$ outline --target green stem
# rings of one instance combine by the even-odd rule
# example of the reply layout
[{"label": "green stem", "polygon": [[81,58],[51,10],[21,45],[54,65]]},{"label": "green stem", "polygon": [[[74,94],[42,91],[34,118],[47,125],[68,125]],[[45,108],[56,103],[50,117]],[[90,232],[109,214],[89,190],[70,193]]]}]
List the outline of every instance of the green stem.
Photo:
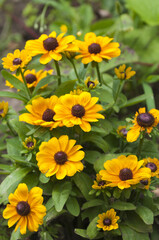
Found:
[{"label": "green stem", "polygon": [[96,69],[98,78],[100,85],[101,86],[102,86],[102,82],[100,73],[99,69],[99,65],[100,64],[96,63]]},{"label": "green stem", "polygon": [[55,59],[54,61],[56,70],[58,78],[58,85],[61,85],[61,75],[59,65],[57,61]]},{"label": "green stem", "polygon": [[30,101],[31,98],[31,93],[27,85],[27,83],[23,73],[20,67],[20,73],[22,77],[25,87],[27,94],[29,98]]},{"label": "green stem", "polygon": [[136,154],[139,159],[141,152],[144,140],[145,134],[145,132],[143,132],[143,135],[141,139],[140,140],[137,151],[137,154]]},{"label": "green stem", "polygon": [[73,59],[69,59],[74,69],[75,74],[78,80],[78,81],[80,85],[81,81],[77,72],[77,70],[75,65]]}]

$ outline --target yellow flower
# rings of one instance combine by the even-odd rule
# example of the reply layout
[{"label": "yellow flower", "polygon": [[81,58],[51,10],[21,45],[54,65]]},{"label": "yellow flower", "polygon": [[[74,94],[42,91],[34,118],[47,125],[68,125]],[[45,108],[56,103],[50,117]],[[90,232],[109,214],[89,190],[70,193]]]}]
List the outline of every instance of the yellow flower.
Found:
[{"label": "yellow flower", "polygon": [[76,56],[76,59],[82,58],[82,63],[84,64],[88,64],[88,63],[93,61],[97,62],[101,62],[104,58],[105,59],[109,60],[120,55],[121,52],[119,48],[119,43],[116,42],[110,43],[113,39],[113,38],[98,36],[94,35],[96,34],[92,32],[85,34],[84,42],[79,40],[76,40],[76,44],[79,48],[79,51],[78,51],[80,54]]},{"label": "yellow flower", "polygon": [[9,228],[13,226],[16,222],[18,222],[15,228],[15,232],[20,226],[20,233],[22,234],[26,234],[26,228],[28,228],[30,232],[38,231],[39,225],[43,225],[43,218],[46,214],[46,209],[44,205],[42,205],[43,201],[42,192],[43,192],[41,188],[37,187],[32,188],[28,193],[28,188],[26,184],[22,183],[18,185],[18,186],[14,193],[15,194],[11,193],[9,196],[9,200],[10,204],[7,204],[7,206],[3,212],[3,216],[5,219],[9,219],[8,224]]},{"label": "yellow flower", "polygon": [[72,45],[69,43],[72,43],[75,39],[76,38],[72,35],[71,35],[64,37],[64,33],[62,33],[57,36],[55,31],[53,31],[49,36],[45,34],[42,34],[39,39],[31,40],[27,41],[26,44],[25,48],[30,52],[31,56],[35,56],[41,54],[40,61],[41,64],[46,64],[52,60],[53,59],[57,61],[61,60],[62,58],[61,52],[62,53],[66,51],[74,51],[74,49],[72,49]]},{"label": "yellow flower", "polygon": [[89,88],[91,89],[96,88],[96,87],[99,83],[97,79],[93,80],[90,80],[90,77],[87,77],[86,81],[85,79],[85,85]]},{"label": "yellow flower", "polygon": [[65,178],[65,176],[72,176],[78,171],[82,171],[83,169],[83,165],[81,161],[84,157],[85,153],[79,149],[83,148],[82,147],[81,145],[75,145],[76,141],[76,140],[71,139],[69,140],[68,136],[64,135],[58,139],[55,137],[51,138],[48,142],[44,142],[40,145],[39,150],[39,151],[36,156],[38,163],[39,170],[43,173],[46,174],[46,178],[56,174],[56,178],[60,180],[61,179]]},{"label": "yellow flower", "polygon": [[24,68],[28,63],[29,62],[30,62],[32,58],[31,55],[29,55],[28,51],[24,50],[20,51],[19,49],[16,49],[13,54],[8,52],[7,57],[2,58],[2,60],[3,68],[8,69],[10,69],[10,71],[14,71],[18,69],[20,66],[20,68]]},{"label": "yellow flower", "polygon": [[118,216],[116,216],[116,213],[114,209],[111,209],[109,210],[105,213],[99,214],[98,216],[99,218],[97,222],[98,223],[97,226],[98,228],[102,228],[104,232],[105,231],[110,231],[114,229],[117,229],[119,227],[117,221],[121,218]]},{"label": "yellow flower", "polygon": [[62,33],[66,33],[68,30],[67,26],[64,24],[60,26],[60,29]]},{"label": "yellow flower", "polygon": [[73,95],[80,95],[83,91],[80,89],[75,89],[72,91],[70,91],[70,94]]},{"label": "yellow flower", "polygon": [[91,97],[91,94],[87,92],[83,92],[79,95],[66,94],[66,95],[60,97],[59,102],[55,107],[55,110],[56,114],[54,118],[56,121],[62,121],[64,125],[68,127],[72,127],[75,125],[79,125],[83,131],[88,132],[91,130],[91,126],[88,122],[96,122],[99,120],[96,118],[100,118],[104,119],[103,115],[97,112],[103,110],[102,106],[95,103],[99,100],[98,99],[97,97]]},{"label": "yellow flower", "polygon": [[159,110],[155,109],[152,109],[148,112],[146,112],[145,108],[141,108],[137,111],[139,112],[136,112],[134,120],[132,122],[134,123],[133,127],[131,127],[127,134],[127,140],[128,142],[132,142],[136,141],[142,131],[146,131],[149,135],[151,133],[152,129],[158,125],[159,121]]},{"label": "yellow flower", "polygon": [[0,103],[0,117],[3,117],[3,119],[6,115],[8,111],[8,102],[3,101],[1,102]]},{"label": "yellow flower", "polygon": [[149,179],[151,176],[151,170],[145,167],[141,168],[144,162],[143,160],[139,161],[138,161],[136,156],[134,155],[130,155],[127,157],[123,155],[122,155],[115,159],[109,160],[105,162],[104,166],[105,170],[102,170],[98,173],[102,176],[102,180],[108,181],[111,182],[106,185],[112,187],[117,187],[121,189],[128,188],[132,185],[135,185],[141,181],[139,180],[146,179],[144,178]]},{"label": "yellow flower", "polygon": [[[51,75],[53,71],[53,70],[46,71],[42,70],[41,70],[37,72],[36,71],[35,69],[31,70],[27,70],[24,72],[24,76],[27,83],[28,88],[36,87],[37,84],[49,74]],[[13,74],[13,76],[14,76],[22,82],[23,82],[22,76],[21,75],[17,76],[15,75],[17,74]],[[9,83],[10,82],[6,80],[6,84],[5,85],[10,87],[11,88],[15,87],[13,85]],[[46,85],[41,88],[43,88],[47,86],[47,83]]]},{"label": "yellow flower", "polygon": [[142,179],[144,180],[140,180],[141,188],[144,189],[148,190],[150,186],[151,180],[149,179]]},{"label": "yellow flower", "polygon": [[117,77],[122,80],[126,80],[129,79],[135,75],[137,73],[135,71],[131,71],[132,68],[130,67],[129,66],[126,70],[126,65],[124,64],[122,65],[120,65],[119,68],[115,68],[115,70],[114,70]]},{"label": "yellow flower", "polygon": [[119,126],[117,130],[118,135],[124,138],[126,138],[128,130],[127,132],[126,127],[127,126]]},{"label": "yellow flower", "polygon": [[26,109],[30,112],[28,113],[23,113],[23,114],[19,116],[19,121],[23,121],[33,125],[40,125],[43,127],[50,127],[50,129],[52,129],[57,127],[60,125],[61,127],[61,122],[59,121],[55,121],[54,118],[55,112],[54,108],[58,101],[58,97],[54,95],[49,98],[44,99],[43,97],[39,97],[35,99],[33,99],[32,104],[28,104],[26,107]]},{"label": "yellow flower", "polygon": [[159,178],[159,160],[157,158],[153,158],[153,159],[149,157],[147,158],[142,159],[144,160],[144,166],[148,168],[150,168],[151,172],[151,176],[154,177],[155,177]]},{"label": "yellow flower", "polygon": [[92,186],[93,189],[104,189],[105,188],[107,183],[105,182],[107,181],[102,180],[101,176],[99,175],[101,174],[96,174],[96,181],[94,181],[94,184]]},{"label": "yellow flower", "polygon": [[35,148],[36,144],[36,139],[31,137],[28,137],[28,139],[27,137],[23,143],[23,146],[28,150],[33,150]]}]

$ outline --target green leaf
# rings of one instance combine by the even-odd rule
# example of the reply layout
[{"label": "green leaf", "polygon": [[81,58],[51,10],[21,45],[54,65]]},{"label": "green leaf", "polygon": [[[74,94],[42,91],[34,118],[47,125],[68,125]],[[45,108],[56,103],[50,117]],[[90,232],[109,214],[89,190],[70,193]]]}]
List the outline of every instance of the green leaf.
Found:
[{"label": "green leaf", "polygon": [[22,149],[22,145],[18,137],[14,137],[14,138],[7,139],[7,149],[8,155],[12,155],[11,156],[15,155],[20,156],[20,152]]},{"label": "green leaf", "polygon": [[14,232],[12,232],[10,240],[15,240],[20,239],[21,236],[20,231],[20,226],[15,233],[15,230],[12,231]]},{"label": "green leaf", "polygon": [[11,119],[10,122],[11,126],[13,126],[13,128],[18,134],[19,136],[23,141],[26,137],[27,132],[28,134],[29,128],[26,124],[27,123],[21,122],[17,119]]},{"label": "green leaf", "polygon": [[139,215],[144,222],[149,225],[152,224],[153,224],[154,219],[153,212],[148,208],[144,206],[138,206],[135,212]]},{"label": "green leaf", "polygon": [[36,187],[38,185],[39,179],[39,174],[36,172],[32,172],[28,174],[23,178],[23,183],[25,183],[28,187],[28,188],[30,192],[31,188]]},{"label": "green leaf", "polygon": [[91,163],[89,164],[94,164],[94,163],[101,155],[101,153],[97,151],[85,151],[85,158],[84,159],[85,161]]},{"label": "green leaf", "polygon": [[136,209],[136,206],[134,204],[127,202],[119,201],[115,201],[115,202],[111,204],[111,207],[117,210],[123,211],[134,210]]},{"label": "green leaf", "polygon": [[17,93],[6,91],[0,91],[0,97],[5,97],[12,98],[20,100],[24,102],[27,102],[28,101],[27,98],[26,98],[22,96],[21,96]]},{"label": "green leaf", "polygon": [[154,108],[157,108],[155,106],[155,102],[154,95],[152,89],[150,85],[146,83],[141,84],[143,85],[143,87],[146,97],[147,95],[146,102],[148,111]]},{"label": "green leaf", "polygon": [[70,81],[63,82],[57,89],[54,94],[59,97],[60,96],[65,94],[70,93],[71,89],[72,91],[76,82],[76,80],[68,80]]},{"label": "green leaf", "polygon": [[150,240],[149,237],[148,233],[139,233],[135,231],[129,227],[125,225],[121,225],[120,228],[122,235],[122,239],[125,240]]},{"label": "green leaf", "polygon": [[75,233],[80,236],[84,238],[88,238],[87,231],[83,229],[75,229]]},{"label": "green leaf", "polygon": [[146,82],[150,83],[154,83],[159,81],[159,75],[151,75],[147,77]]},{"label": "green leaf", "polygon": [[42,239],[45,240],[53,240],[53,239],[49,233],[50,232],[41,232],[40,234]]},{"label": "green leaf", "polygon": [[142,94],[142,95],[136,97],[129,100],[127,100],[127,102],[122,104],[121,106],[120,104],[120,108],[131,106],[135,105],[146,100],[147,98],[146,94]]},{"label": "green leaf", "polygon": [[39,82],[34,89],[32,94],[34,97],[39,89],[47,84],[52,83],[56,83],[54,81],[56,80],[57,82],[57,76],[51,75],[48,76],[44,78],[40,81]]},{"label": "green leaf", "polygon": [[93,207],[103,205],[105,204],[103,200],[97,199],[92,199],[94,200],[90,200],[89,202],[84,203],[81,209],[83,210]]},{"label": "green leaf", "polygon": [[47,223],[47,222],[52,220],[56,218],[64,213],[68,212],[65,210],[60,211],[62,212],[57,212],[55,209],[55,207],[51,207],[53,208],[50,208],[47,212],[46,216],[44,218],[44,222]]},{"label": "green leaf", "polygon": [[41,183],[45,183],[49,182],[50,178],[45,176],[43,173],[41,173],[39,179]]},{"label": "green leaf", "polygon": [[97,91],[92,92],[92,96],[99,97],[99,99],[101,102],[108,103],[113,103],[114,101],[112,94],[113,93],[109,90],[105,88],[103,89],[104,88],[99,88],[97,89],[95,90]]},{"label": "green leaf", "polygon": [[57,184],[53,187],[52,196],[55,206],[56,211],[59,212],[62,210],[69,196],[72,189],[72,185],[71,182],[58,182],[60,183],[55,183]]},{"label": "green leaf", "polygon": [[2,70],[1,72],[2,76],[12,84],[15,88],[20,90],[25,91],[25,86],[23,82],[22,82],[14,76],[5,70]]},{"label": "green leaf", "polygon": [[94,218],[90,223],[87,228],[87,234],[89,238],[90,239],[94,239],[98,233],[98,229],[96,225],[97,225],[98,216]]},{"label": "green leaf", "polygon": [[66,204],[67,209],[72,215],[77,217],[80,213],[80,207],[78,202],[76,198],[71,196],[70,196],[67,201]]}]

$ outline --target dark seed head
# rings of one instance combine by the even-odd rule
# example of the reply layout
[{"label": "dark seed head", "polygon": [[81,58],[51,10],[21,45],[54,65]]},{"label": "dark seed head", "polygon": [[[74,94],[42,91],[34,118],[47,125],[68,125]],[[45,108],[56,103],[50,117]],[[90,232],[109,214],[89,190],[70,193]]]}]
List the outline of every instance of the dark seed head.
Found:
[{"label": "dark seed head", "polygon": [[107,226],[111,225],[111,219],[107,218],[103,220],[103,224]]},{"label": "dark seed head", "polygon": [[72,107],[72,115],[76,117],[82,118],[85,114],[85,110],[84,107],[79,104],[75,105]]},{"label": "dark seed head", "polygon": [[148,186],[148,180],[141,180],[140,183],[146,186],[147,184]]},{"label": "dark seed head", "polygon": [[58,47],[58,43],[56,38],[49,37],[48,39],[47,37],[47,39],[43,41],[43,45],[45,49],[49,51],[54,50]]},{"label": "dark seed head", "polygon": [[4,110],[5,109],[0,109],[0,114],[2,114]]},{"label": "dark seed head", "polygon": [[65,152],[61,151],[57,152],[54,156],[54,158],[57,164],[62,165],[67,161],[67,154]]},{"label": "dark seed head", "polygon": [[16,209],[18,214],[22,216],[27,216],[30,212],[30,205],[25,201],[21,201],[17,204]]},{"label": "dark seed head", "polygon": [[153,162],[150,162],[146,164],[146,168],[147,167],[151,169],[151,172],[155,172],[157,169],[156,163],[155,165]]},{"label": "dark seed head", "polygon": [[122,128],[120,131],[123,136],[126,137],[128,132],[126,129],[127,128]]},{"label": "dark seed head", "polygon": [[127,168],[122,168],[124,169],[120,170],[119,177],[122,181],[125,181],[133,178],[133,175],[131,170]]},{"label": "dark seed head", "polygon": [[94,54],[100,53],[101,52],[101,48],[99,44],[95,43],[92,43],[92,44],[88,46],[88,49],[89,53]]},{"label": "dark seed head", "polygon": [[26,144],[28,148],[30,148],[35,145],[34,144],[33,142],[29,142]]},{"label": "dark seed head", "polygon": [[92,81],[88,81],[87,84],[88,89],[90,86],[95,86],[95,83]]},{"label": "dark seed head", "polygon": [[32,83],[37,80],[36,76],[33,74],[27,74],[25,77],[27,83],[31,84]]},{"label": "dark seed head", "polygon": [[104,186],[106,182],[103,180],[99,182],[98,185],[99,186]]},{"label": "dark seed head", "polygon": [[45,110],[42,116],[42,120],[46,121],[47,122],[54,121],[53,118],[55,114],[56,113],[52,110],[48,108],[48,109]]},{"label": "dark seed head", "polygon": [[137,121],[139,125],[139,126],[144,127],[151,127],[153,124],[155,120],[153,116],[154,115],[152,115],[149,113],[142,113],[137,116]]},{"label": "dark seed head", "polygon": [[15,58],[13,61],[13,65],[20,65],[22,62],[23,61],[19,58]]}]

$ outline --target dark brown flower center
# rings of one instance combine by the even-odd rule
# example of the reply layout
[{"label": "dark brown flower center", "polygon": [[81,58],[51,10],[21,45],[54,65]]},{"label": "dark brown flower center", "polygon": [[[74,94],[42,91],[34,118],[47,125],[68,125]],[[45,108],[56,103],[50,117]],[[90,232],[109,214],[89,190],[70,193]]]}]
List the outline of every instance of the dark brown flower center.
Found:
[{"label": "dark brown flower center", "polygon": [[128,168],[122,168],[124,169],[120,170],[119,177],[122,181],[125,181],[133,178],[133,176],[132,171]]},{"label": "dark brown flower center", "polygon": [[151,169],[151,172],[155,172],[157,169],[156,163],[155,165],[153,162],[150,162],[146,164],[146,168],[147,167]]},{"label": "dark brown flower center", "polygon": [[5,109],[0,109],[0,114],[2,114],[4,110]]},{"label": "dark brown flower center", "polygon": [[13,65],[20,65],[22,62],[23,61],[19,58],[15,58],[13,61]]},{"label": "dark brown flower center", "polygon": [[46,121],[47,122],[54,121],[53,118],[55,114],[56,113],[52,110],[48,108],[48,109],[45,110],[42,116],[42,120]]},{"label": "dark brown flower center", "polygon": [[140,183],[146,186],[147,184],[148,186],[148,180],[141,180]]},{"label": "dark brown flower center", "polygon": [[88,49],[89,53],[94,54],[100,53],[101,52],[101,48],[99,44],[95,43],[92,43],[92,44],[88,46]]},{"label": "dark brown flower center", "polygon": [[47,37],[47,39],[43,41],[43,45],[45,49],[49,51],[54,50],[58,47],[58,43],[56,38],[49,37],[48,39]]},{"label": "dark brown flower center", "polygon": [[54,156],[54,158],[57,164],[62,165],[67,161],[67,154],[65,152],[61,151],[57,152]]},{"label": "dark brown flower center", "polygon": [[126,137],[128,132],[126,129],[127,128],[122,128],[120,131],[123,136]]},{"label": "dark brown flower center", "polygon": [[98,185],[99,186],[104,186],[106,182],[103,180],[99,182]]},{"label": "dark brown flower center", "polygon": [[35,145],[34,144],[33,142],[29,142],[26,144],[28,148],[30,148]]},{"label": "dark brown flower center", "polygon": [[22,216],[27,216],[30,212],[30,205],[25,201],[21,201],[17,204],[16,209],[18,214]]},{"label": "dark brown flower center", "polygon": [[107,226],[111,225],[111,220],[112,219],[106,218],[103,220],[103,224]]},{"label": "dark brown flower center", "polygon": [[87,85],[88,89],[90,86],[95,86],[95,83],[92,81],[88,81]]},{"label": "dark brown flower center", "polygon": [[25,77],[27,83],[31,84],[32,83],[37,80],[36,76],[33,74],[27,74]]},{"label": "dark brown flower center", "polygon": [[154,115],[152,115],[149,113],[142,113],[137,116],[137,121],[139,125],[139,126],[146,127],[151,127],[153,124],[155,120],[153,116]]},{"label": "dark brown flower center", "polygon": [[75,105],[72,107],[72,115],[76,117],[82,118],[85,114],[85,110],[84,107],[79,104]]}]

